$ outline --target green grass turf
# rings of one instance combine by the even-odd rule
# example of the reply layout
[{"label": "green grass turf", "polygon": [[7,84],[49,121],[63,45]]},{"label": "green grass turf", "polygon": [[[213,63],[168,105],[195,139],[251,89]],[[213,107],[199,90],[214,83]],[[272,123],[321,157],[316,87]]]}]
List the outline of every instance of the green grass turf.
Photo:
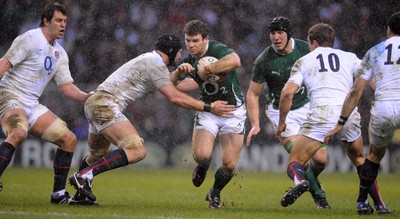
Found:
[{"label": "green grass turf", "polygon": [[[0,195],[0,218],[117,218],[149,218],[153,219],[166,218],[275,218],[281,219],[290,218],[359,218],[368,216],[357,216],[356,201],[358,190],[358,179],[355,173],[323,173],[320,177],[332,208],[328,210],[316,209],[310,194],[305,192],[292,206],[286,208],[280,207],[280,200],[288,187],[293,186],[293,182],[283,173],[244,172],[239,170],[237,175],[223,191],[221,198],[225,205],[223,209],[209,209],[208,204],[204,199],[207,192],[213,183],[214,171],[210,170],[204,184],[198,188],[193,186],[191,182],[191,170],[125,168],[107,172],[96,177],[93,190],[101,206],[95,207],[50,205],[49,201],[52,188],[53,174],[52,169],[37,169],[33,168],[25,169],[15,167],[7,169],[3,175],[2,180],[4,187]],[[379,180],[380,188],[383,198],[394,214],[382,216],[384,218],[400,218],[400,188],[399,184],[400,174],[379,174]],[[71,193],[76,192],[69,184],[66,189]],[[375,214],[367,217],[379,217]]]}]

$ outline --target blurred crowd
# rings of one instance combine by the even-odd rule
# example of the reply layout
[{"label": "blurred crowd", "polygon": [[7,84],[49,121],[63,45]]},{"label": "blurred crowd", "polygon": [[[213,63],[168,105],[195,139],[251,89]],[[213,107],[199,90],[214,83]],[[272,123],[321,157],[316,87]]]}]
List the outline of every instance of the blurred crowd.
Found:
[{"label": "blurred crowd", "polygon": [[[388,0],[384,1],[368,0],[361,1],[347,0],[334,1],[330,0],[207,0],[201,1],[187,0],[58,0],[68,8],[68,18],[66,35],[59,41],[69,53],[71,71],[76,83],[84,90],[89,91],[94,88],[122,64],[140,54],[154,49],[154,44],[159,34],[170,33],[183,37],[182,30],[185,23],[193,19],[200,19],[209,23],[212,30],[210,38],[224,43],[236,50],[241,57],[242,67],[238,70],[242,87],[245,93],[251,76],[252,65],[259,53],[270,44],[268,32],[268,23],[274,16],[287,16],[292,22],[294,37],[306,40],[308,28],[318,22],[329,22],[336,30],[337,37],[335,47],[356,53],[360,59],[370,47],[384,39],[386,33],[385,24],[387,17],[395,11],[400,11],[400,7],[397,0]],[[194,112],[181,109],[169,103],[159,93],[155,92],[138,101],[127,109],[127,113],[146,140],[157,142],[169,149],[175,145],[190,140]],[[38,27],[41,9],[49,0],[0,0],[0,56],[3,56],[16,36],[27,30]],[[87,133],[87,124],[83,114],[83,106],[57,99],[53,95],[45,94],[42,100],[62,118],[66,120],[79,137],[85,138]],[[266,128],[255,140],[266,143],[275,141],[265,116],[261,116]],[[368,114],[369,106],[363,100],[360,105],[361,114]],[[363,119],[364,135],[366,131],[368,116]],[[364,98],[370,98],[368,91]]]}]

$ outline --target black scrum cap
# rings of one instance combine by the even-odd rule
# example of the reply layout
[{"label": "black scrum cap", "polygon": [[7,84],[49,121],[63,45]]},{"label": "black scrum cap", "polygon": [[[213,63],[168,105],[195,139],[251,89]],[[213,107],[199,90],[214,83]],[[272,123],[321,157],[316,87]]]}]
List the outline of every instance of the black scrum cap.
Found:
[{"label": "black scrum cap", "polygon": [[169,65],[172,65],[178,52],[182,47],[182,45],[179,38],[178,37],[174,35],[170,35],[166,34],[159,37],[157,42],[156,45],[156,49],[157,49],[166,54],[169,58]]},{"label": "black scrum cap", "polygon": [[275,31],[284,31],[287,33],[288,39],[288,41],[291,37],[291,24],[289,20],[285,17],[280,16],[272,19],[269,24],[269,30],[270,32]]}]

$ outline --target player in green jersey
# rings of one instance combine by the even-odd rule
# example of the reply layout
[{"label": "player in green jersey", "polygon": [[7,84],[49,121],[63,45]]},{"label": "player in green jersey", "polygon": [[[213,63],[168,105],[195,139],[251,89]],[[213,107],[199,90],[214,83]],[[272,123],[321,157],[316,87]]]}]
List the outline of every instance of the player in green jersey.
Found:
[{"label": "player in green jersey", "polygon": [[[268,88],[268,105],[266,110],[266,114],[272,124],[275,131],[277,130],[279,115],[279,102],[282,89],[289,77],[291,69],[295,61],[309,52],[308,42],[297,39],[291,38],[291,25],[289,20],[284,17],[276,17],[269,23],[269,34],[272,45],[268,46],[259,56],[254,63],[252,79],[247,94],[247,105],[249,118],[252,126],[247,138],[246,143],[249,147],[252,137],[260,132],[259,117],[259,97],[264,87],[265,83]],[[303,85],[293,98],[293,104],[287,120],[288,125],[284,133],[285,140],[281,143],[289,153],[295,141],[300,129],[300,127],[304,120],[309,109],[309,101],[305,87]],[[318,208],[330,208],[323,190],[317,178],[319,174],[323,171],[328,162],[327,152],[326,147],[322,147],[313,157],[311,162],[309,163],[306,175],[311,184],[310,191]]]},{"label": "player in green jersey", "polygon": [[[193,20],[187,23],[183,31],[185,36],[185,43],[189,56],[180,61],[176,70],[171,75],[171,80],[176,84],[178,89],[182,91],[188,91],[198,89],[201,95],[201,100],[207,103],[211,103],[216,100],[222,100],[236,106],[236,110],[232,112],[229,117],[216,116],[209,113],[200,112],[196,114],[192,141],[193,147],[193,156],[198,165],[194,170],[192,176],[192,182],[197,188],[203,183],[210,165],[215,141],[217,134],[219,138],[222,164],[216,171],[214,184],[207,194],[206,199],[209,203],[209,208],[221,208],[220,194],[221,190],[227,185],[234,175],[236,167],[244,141],[244,125],[246,117],[246,111],[244,101],[244,97],[235,70],[241,66],[241,62],[239,57],[234,50],[223,44],[209,39],[209,27],[205,22],[198,20]],[[205,73],[210,74],[226,73],[224,79],[216,81],[207,81],[198,76]],[[216,57],[218,61],[205,65],[198,60],[206,56]]]}]

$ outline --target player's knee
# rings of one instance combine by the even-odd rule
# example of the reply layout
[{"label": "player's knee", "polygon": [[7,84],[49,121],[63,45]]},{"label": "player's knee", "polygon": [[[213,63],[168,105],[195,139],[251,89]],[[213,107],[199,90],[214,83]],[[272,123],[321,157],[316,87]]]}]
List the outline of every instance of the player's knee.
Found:
[{"label": "player's knee", "polygon": [[124,149],[128,148],[143,147],[144,147],[144,139],[139,136],[140,135],[135,134],[131,134],[131,135],[126,136],[120,139],[116,142],[116,145],[120,148]]},{"label": "player's knee", "polygon": [[66,151],[73,152],[77,143],[77,138],[75,134],[73,132],[69,131],[66,133],[57,140],[52,143],[55,143],[61,149],[65,150]]},{"label": "player's knee", "polygon": [[224,172],[226,175],[230,175],[230,176],[234,174],[236,169],[236,162],[229,162],[227,163],[223,163],[222,168]]},{"label": "player's knee", "polygon": [[143,160],[147,155],[147,151],[146,151],[144,146],[142,147],[138,147],[137,150],[138,155],[138,159]]},{"label": "player's knee", "polygon": [[139,146],[135,147],[125,148],[125,151],[127,155],[128,159],[128,161],[130,164],[135,163],[142,160],[147,156],[147,152],[144,146],[143,144],[143,146]]},{"label": "player's knee", "polygon": [[77,143],[77,138],[75,134],[71,131],[69,131],[62,137],[68,146],[69,144],[70,146],[75,147],[75,146]]},{"label": "player's knee", "polygon": [[134,163],[144,159],[146,157],[147,153],[144,146],[144,139],[139,136],[139,135],[135,134],[131,134],[119,139],[116,143],[116,145],[120,148],[124,149],[127,154],[129,164]]},{"label": "player's knee", "polygon": [[312,158],[313,164],[314,165],[320,167],[326,167],[328,164],[328,155],[327,150],[318,150],[314,155]]},{"label": "player's knee", "polygon": [[15,114],[8,117],[2,127],[2,132],[6,135],[9,142],[13,142],[16,145],[18,145],[25,140],[28,136],[29,125],[27,120],[26,117],[19,114]]},{"label": "player's knee", "polygon": [[24,129],[20,128],[16,128],[9,131],[7,138],[7,141],[12,143],[17,146],[21,144],[24,140],[26,140],[28,136],[28,132]]}]

